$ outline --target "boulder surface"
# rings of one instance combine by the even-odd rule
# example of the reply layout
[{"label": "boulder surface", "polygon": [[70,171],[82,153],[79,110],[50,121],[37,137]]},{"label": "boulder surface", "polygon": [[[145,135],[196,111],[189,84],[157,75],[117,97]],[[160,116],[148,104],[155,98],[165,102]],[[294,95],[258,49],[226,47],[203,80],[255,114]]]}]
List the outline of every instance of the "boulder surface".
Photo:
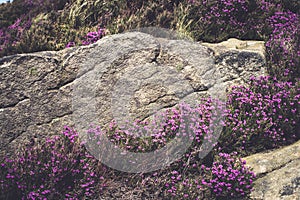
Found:
[{"label": "boulder surface", "polygon": [[257,76],[265,74],[265,64],[264,51],[256,51],[230,48],[226,51],[216,53],[214,49],[192,41],[163,38],[139,32],[130,32],[121,34],[106,36],[93,45],[71,48],[60,51],[50,51],[16,55],[0,58],[0,155],[9,154],[19,145],[37,140],[53,134],[60,134],[64,125],[74,126],[79,124],[79,128],[93,122],[102,125],[108,124],[112,119],[136,118],[143,119],[149,117],[155,112],[162,109],[171,107],[183,101],[192,103],[207,95],[222,99],[226,98],[225,90],[234,84],[247,84],[251,75]]},{"label": "boulder surface", "polygon": [[267,200],[300,200],[300,140],[294,144],[283,148],[266,153],[261,153],[255,154],[245,158],[248,166],[252,167],[258,178],[254,183],[254,190],[251,194],[252,199],[256,199],[258,200],[262,199]]}]

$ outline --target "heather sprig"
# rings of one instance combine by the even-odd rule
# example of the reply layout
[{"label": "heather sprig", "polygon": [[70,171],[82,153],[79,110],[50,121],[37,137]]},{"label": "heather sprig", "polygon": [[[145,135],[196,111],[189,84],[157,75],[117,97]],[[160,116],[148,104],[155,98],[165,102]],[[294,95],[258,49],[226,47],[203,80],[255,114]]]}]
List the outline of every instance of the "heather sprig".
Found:
[{"label": "heather sprig", "polygon": [[299,135],[297,135],[297,125],[300,119],[299,108],[300,106],[299,97],[299,82],[294,83],[279,80],[267,76],[263,77],[257,78],[252,77],[249,87],[243,86],[234,86],[231,93],[228,97],[228,105],[226,122],[226,126],[223,134],[219,142],[220,145],[229,152],[234,151],[242,151],[246,154],[252,153],[266,149],[280,147],[278,146],[289,144],[299,139]]},{"label": "heather sprig", "polygon": [[234,152],[230,154],[224,153],[219,153],[214,162],[212,167],[207,167],[203,165],[201,166],[202,170],[206,171],[210,177],[207,179],[202,179],[202,184],[207,187],[211,189],[213,196],[217,197],[236,198],[241,198],[245,197],[251,193],[253,186],[253,182],[256,176],[246,165],[246,161],[239,159],[236,152]]},{"label": "heather sprig", "polygon": [[[98,30],[96,31],[88,32],[86,35],[84,40],[82,40],[81,44],[83,45],[87,45],[92,44],[96,42],[100,39],[105,36],[105,29],[103,28],[98,28]],[[76,43],[73,41],[71,41],[67,43],[66,48],[68,48],[76,46]]]},{"label": "heather sprig", "polygon": [[270,74],[276,76],[279,74],[283,75],[282,79],[289,80],[295,80],[295,78],[299,78],[300,72],[300,40],[299,36],[300,26],[300,19],[299,14],[288,11],[284,12],[278,11],[268,18],[269,25],[272,27],[272,32],[266,44],[267,55],[270,67]]},{"label": "heather sprig", "polygon": [[[101,184],[104,188],[103,178],[93,171],[96,163],[97,166],[97,161],[91,156],[88,153],[79,142],[78,135],[74,130],[66,126],[63,135],[48,138],[44,143],[40,143],[21,148],[13,159],[9,159],[7,158],[5,162],[1,164],[1,178],[0,176],[1,195],[15,199],[70,199],[82,199],[82,197],[91,198],[95,193],[95,189],[101,192]],[[101,170],[100,164],[99,167],[98,171]]]},{"label": "heather sprig", "polygon": [[91,32],[87,33],[86,38],[85,36],[85,40],[82,41],[83,46],[84,45],[88,45],[94,43],[100,39],[105,35],[105,29],[101,28],[100,27],[97,31],[93,32]]},{"label": "heather sprig", "polygon": [[236,152],[230,154],[224,153],[220,153],[215,157],[211,167],[201,164],[197,164],[197,172],[189,173],[191,171],[182,171],[174,170],[169,172],[169,175],[164,186],[167,197],[174,199],[181,199],[186,198],[191,199],[216,198],[221,198],[225,199],[232,198],[243,198],[248,197],[253,188],[253,183],[257,176],[246,166],[246,162],[240,158]]}]

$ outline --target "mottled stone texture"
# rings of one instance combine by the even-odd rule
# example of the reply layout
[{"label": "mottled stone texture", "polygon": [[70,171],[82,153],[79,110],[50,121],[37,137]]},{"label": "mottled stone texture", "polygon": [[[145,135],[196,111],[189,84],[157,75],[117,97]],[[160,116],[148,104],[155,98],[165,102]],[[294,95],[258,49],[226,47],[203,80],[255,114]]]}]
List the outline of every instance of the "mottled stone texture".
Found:
[{"label": "mottled stone texture", "polygon": [[248,166],[252,167],[254,172],[257,174],[258,178],[254,183],[255,185],[254,190],[251,195],[252,199],[279,200],[296,200],[300,199],[300,140],[298,142],[292,145],[276,150],[267,153],[263,153],[255,154],[245,158]]},{"label": "mottled stone texture", "polygon": [[[0,58],[0,149],[1,155],[10,153],[18,145],[34,140],[38,140],[48,135],[59,134],[65,124],[72,126],[78,121],[85,121],[96,116],[97,123],[104,125],[114,118],[127,114],[135,118],[147,118],[157,110],[175,106],[179,101],[196,102],[201,97],[209,94],[222,99],[226,97],[224,89],[234,84],[247,84],[250,75],[258,76],[264,74],[264,51],[255,51],[239,49],[230,49],[217,53],[212,49],[191,41],[175,40],[154,37],[148,34],[137,32],[129,32],[105,37],[96,43],[89,46],[71,48],[56,52],[42,52],[27,54],[22,54]],[[91,99],[84,100],[84,96],[92,95],[96,103],[91,104]],[[86,108],[92,105],[90,113],[86,113]],[[126,102],[127,110],[123,110],[122,104]]]}]

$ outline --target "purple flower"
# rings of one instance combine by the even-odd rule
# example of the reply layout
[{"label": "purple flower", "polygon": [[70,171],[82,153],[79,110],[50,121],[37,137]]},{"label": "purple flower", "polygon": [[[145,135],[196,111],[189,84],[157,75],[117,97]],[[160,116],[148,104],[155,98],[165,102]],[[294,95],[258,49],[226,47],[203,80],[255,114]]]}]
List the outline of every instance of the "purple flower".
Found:
[{"label": "purple flower", "polygon": [[68,42],[68,45],[67,43],[66,48],[68,48],[76,46],[75,42],[71,41],[72,42]]},{"label": "purple flower", "polygon": [[19,26],[21,22],[21,20],[19,17],[14,23],[13,25],[12,23],[12,25],[7,28],[9,29],[17,29]]}]

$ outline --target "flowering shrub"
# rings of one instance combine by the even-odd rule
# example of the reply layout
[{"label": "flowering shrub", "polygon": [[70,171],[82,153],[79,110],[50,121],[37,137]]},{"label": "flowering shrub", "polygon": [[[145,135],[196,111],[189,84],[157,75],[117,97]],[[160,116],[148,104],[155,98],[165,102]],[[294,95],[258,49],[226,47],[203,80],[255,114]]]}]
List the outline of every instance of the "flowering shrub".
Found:
[{"label": "flowering shrub", "polygon": [[[79,144],[78,135],[72,128],[66,127],[62,137],[57,136],[47,139],[45,143],[40,143],[36,145],[30,145],[20,151],[14,159],[6,159],[5,163],[1,163],[1,172],[0,181],[1,191],[0,195],[10,198],[37,199],[65,198],[66,199],[81,199],[84,197],[91,198],[97,192],[102,192],[105,185],[104,179],[102,175],[106,173],[103,166],[86,152],[82,145],[91,145],[85,141]],[[90,129],[87,136],[89,138],[103,134],[107,134],[111,141],[129,151],[142,152],[150,151],[163,146],[178,134],[184,134],[193,141],[190,147],[183,157],[167,168],[154,173],[153,176],[141,175],[140,182],[157,187],[163,187],[164,196],[178,199],[185,198],[201,199],[206,195],[207,191],[202,182],[202,177],[209,177],[210,169],[206,167],[206,171],[200,170],[203,165],[203,161],[197,157],[204,139],[213,139],[213,135],[209,125],[217,113],[214,112],[215,108],[211,99],[203,99],[203,104],[193,107],[186,104],[181,104],[177,107],[172,109],[168,109],[151,121],[138,121],[127,127],[118,127],[115,122],[111,123],[107,131],[100,132],[100,129]],[[123,173],[113,173],[112,179],[121,179],[122,175],[128,180],[127,184],[137,187],[134,181],[138,178],[131,177]],[[148,131],[153,134],[148,137],[140,139],[136,137],[146,133],[140,131]],[[155,174],[160,173],[161,180]],[[139,133],[135,137],[133,133]],[[244,194],[248,194],[246,190]]]},{"label": "flowering shrub", "polygon": [[284,78],[288,80],[293,80],[293,78],[299,78],[300,72],[300,38],[299,34],[300,30],[300,18],[299,14],[288,11],[286,12],[276,12],[270,17],[269,17],[268,21],[273,30],[271,34],[269,39],[266,44],[267,49],[268,60],[272,66],[270,71],[272,75],[277,76],[278,74],[282,74],[288,78]]},{"label": "flowering shrub", "polygon": [[[23,53],[39,51],[46,50],[55,50],[61,39],[59,32],[63,30],[60,26],[58,31],[54,26],[55,23],[51,22],[51,26],[48,24],[37,22],[40,15],[48,16],[52,20],[58,19],[56,18],[54,13],[59,10],[63,9],[65,5],[70,0],[49,0],[45,1],[39,0],[26,0],[24,1],[13,1],[12,3],[4,4],[2,8],[0,5],[0,17],[3,21],[1,19],[0,26],[0,33],[3,32],[4,33],[0,38],[0,56],[10,55],[19,53]],[[51,44],[54,39],[58,44]]]},{"label": "flowering shrub", "polygon": [[20,41],[20,39],[23,35],[25,31],[29,29],[31,25],[31,20],[27,20],[21,17],[22,18],[19,18],[12,24],[7,28],[3,29],[0,29],[0,52],[4,50],[6,51],[4,52],[13,52],[17,50],[13,47],[17,46]]},{"label": "flowering shrub", "polygon": [[205,171],[209,172],[211,176],[208,180],[203,179],[202,182],[203,185],[206,186],[212,190],[212,194],[217,197],[235,198],[239,197],[240,198],[245,197],[251,193],[253,186],[253,181],[256,177],[254,173],[252,172],[245,166],[246,162],[236,157],[238,153],[234,152],[231,154],[224,153],[220,153],[216,158],[216,160],[211,168],[207,167],[206,168],[203,164],[201,168]]},{"label": "flowering shrub", "polygon": [[[211,167],[207,167],[206,165],[200,164],[197,165],[197,172],[190,173],[189,169],[183,172],[185,173],[175,170],[169,172],[169,179],[164,186],[168,196],[173,199],[181,199],[185,198],[192,199],[201,199],[205,198],[209,199],[217,197],[218,198],[230,199],[235,198],[243,198],[248,196],[252,190],[253,186],[253,182],[256,178],[256,175],[246,166],[246,162],[239,158],[236,152],[230,154],[224,153],[220,153],[215,157],[215,161],[213,162]],[[210,192],[207,191],[208,188]]]},{"label": "flowering shrub", "polygon": [[300,103],[300,88],[299,82],[295,83],[289,82],[283,82],[268,76],[257,78],[252,77],[250,87],[240,86],[233,87],[232,92],[229,96],[228,101],[228,105],[226,125],[225,132],[219,142],[228,152],[242,150],[248,152],[248,153],[260,151],[264,149],[273,148],[293,142],[299,139],[299,133],[297,136],[297,125],[300,121],[300,115],[299,111]]},{"label": "flowering shrub", "polygon": [[[137,152],[143,152],[152,151],[165,145],[173,138],[179,134],[185,134],[193,140],[190,149],[183,155],[184,156],[162,172],[167,176],[161,183],[160,187],[164,187],[166,198],[179,199],[185,198],[194,199],[202,199],[205,195],[206,191],[201,179],[204,175],[201,171],[200,165],[204,163],[198,156],[199,151],[202,151],[201,146],[205,138],[213,139],[214,136],[211,131],[209,124],[216,113],[214,113],[215,106],[212,106],[213,99],[203,99],[203,104],[193,107],[183,103],[176,108],[166,110],[165,112],[153,119],[153,122],[147,121],[142,122],[138,121],[134,122],[132,126],[127,124],[123,127],[118,127],[114,120],[110,125],[108,132],[100,132],[96,129],[90,130],[91,136],[92,138],[97,135],[108,134],[110,141],[127,150]],[[240,167],[235,165],[233,169],[237,171],[241,177],[245,173],[251,173],[245,169],[244,162]],[[252,179],[245,188],[241,196],[247,196],[252,186]],[[150,138],[138,138],[138,136],[143,136],[149,129],[152,134]],[[225,192],[225,189],[222,195],[236,196],[236,194],[230,190]],[[215,167],[210,168],[206,168],[205,173],[209,175],[214,168]],[[239,178],[235,177],[231,181],[232,183],[238,180],[244,181],[243,177]],[[194,135],[190,134],[189,131],[193,133]],[[221,185],[224,183],[220,180]],[[195,179],[195,176],[200,177]],[[241,193],[237,196],[240,197]],[[244,175],[248,177],[248,174]],[[234,160],[238,163],[239,161]]]},{"label": "flowering shrub", "polygon": [[203,11],[203,23],[207,23],[210,30],[209,35],[214,36],[219,40],[223,40],[225,38],[220,38],[221,34],[225,32],[225,33],[234,35],[238,34],[241,36],[245,33],[247,26],[248,1],[244,0],[223,0],[221,1],[204,1],[202,2],[205,8],[201,11]]},{"label": "flowering shrub", "polygon": [[[7,158],[1,165],[0,187],[1,189],[0,196],[12,199],[82,199],[83,196],[91,198],[94,194],[96,185],[98,186],[97,191],[101,191],[101,186],[104,186],[103,177],[99,176],[92,170],[97,161],[84,150],[83,146],[79,144],[78,134],[66,126],[62,136],[56,136],[48,139],[43,143],[35,145],[30,145],[18,151],[16,158],[10,159]],[[98,171],[102,171],[99,167]]]},{"label": "flowering shrub", "polygon": [[[203,104],[193,107],[185,103],[181,103],[172,109],[168,109],[163,112],[158,113],[150,119],[143,121],[136,121],[133,123],[126,122],[125,125],[118,126],[116,122],[112,121],[107,131],[106,130],[102,130],[98,127],[89,131],[89,137],[91,144],[96,142],[92,140],[97,140],[98,136],[107,134],[110,141],[122,148],[134,152],[146,152],[153,151],[166,145],[170,141],[176,137],[184,138],[191,141],[191,146],[187,155],[192,163],[196,158],[196,154],[204,140],[212,142],[208,144],[215,145],[212,141],[216,141],[218,136],[213,132],[212,125],[213,127],[212,120],[217,117],[217,112],[213,103],[214,100],[210,99],[202,99]],[[222,107],[221,101],[216,106]]]},{"label": "flowering shrub", "polygon": [[[179,104],[177,107],[167,110],[155,116],[152,120],[141,121],[137,121],[132,124],[128,122],[123,126],[118,126],[116,122],[112,121],[107,131],[101,131],[99,127],[89,130],[88,142],[86,144],[93,148],[97,141],[102,141],[97,137],[106,134],[111,142],[122,148],[132,152],[144,152],[153,151],[164,146],[176,136],[182,136],[186,135],[187,140],[191,140],[191,145],[181,158],[175,162],[169,167],[160,171],[162,179],[157,187],[163,187],[165,192],[166,198],[178,199],[185,198],[196,198],[203,195],[205,191],[201,189],[201,182],[194,178],[200,173],[200,167],[206,159],[199,159],[199,152],[204,151],[201,147],[205,139],[209,140],[216,141],[217,139],[212,130],[210,124],[214,125],[211,120],[219,113],[215,111],[215,106],[223,107],[219,101],[216,105],[213,104],[214,100],[210,99],[203,99],[201,104],[193,107],[184,103]],[[152,180],[155,178],[147,176],[141,182]],[[206,145],[214,145],[214,141]],[[106,154],[105,156],[111,156]],[[158,172],[153,173],[157,174]]]}]

